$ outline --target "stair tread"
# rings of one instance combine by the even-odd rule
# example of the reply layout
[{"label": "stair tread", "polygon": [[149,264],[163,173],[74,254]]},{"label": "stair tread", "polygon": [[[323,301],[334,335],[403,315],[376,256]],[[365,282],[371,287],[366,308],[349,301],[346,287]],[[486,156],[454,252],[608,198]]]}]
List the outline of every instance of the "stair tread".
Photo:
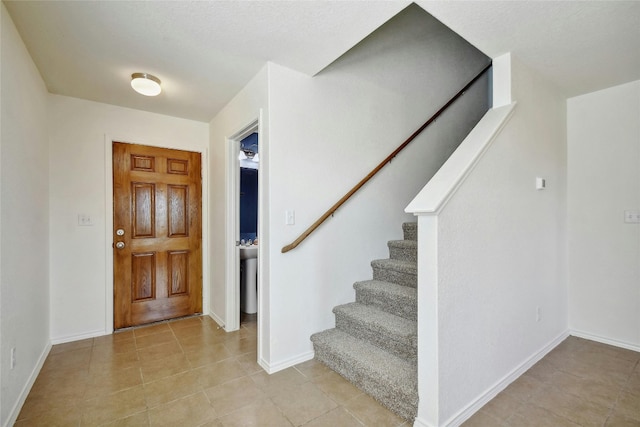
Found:
[{"label": "stair tread", "polygon": [[371,290],[377,292],[399,297],[414,299],[417,301],[417,290],[418,289],[390,282],[375,280],[368,280],[364,281],[355,282],[353,286],[356,291],[361,290]]},{"label": "stair tread", "polygon": [[369,343],[337,329],[331,329],[312,335],[311,340],[317,345],[328,345],[332,347],[332,352],[360,371],[369,372],[372,376],[390,385],[397,391],[401,391],[407,396],[417,395],[417,376],[416,365],[392,354]]},{"label": "stair tread", "polygon": [[380,259],[374,260],[370,264],[374,267],[378,267],[392,270],[401,272],[412,273],[417,274],[417,263],[415,262],[395,259]]},{"label": "stair tread", "polygon": [[336,314],[341,314],[349,318],[354,319],[360,323],[366,324],[368,327],[377,329],[386,332],[386,335],[392,335],[403,340],[410,340],[414,346],[417,333],[417,326],[416,322],[404,318],[381,310],[373,306],[354,302],[337,306],[332,310]]}]

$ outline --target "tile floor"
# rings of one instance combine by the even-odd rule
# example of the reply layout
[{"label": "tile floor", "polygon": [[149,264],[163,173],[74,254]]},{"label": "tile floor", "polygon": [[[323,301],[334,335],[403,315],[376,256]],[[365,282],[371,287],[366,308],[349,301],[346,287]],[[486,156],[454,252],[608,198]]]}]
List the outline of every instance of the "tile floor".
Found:
[{"label": "tile floor", "polygon": [[584,426],[640,427],[640,353],[574,337],[570,337],[562,343],[486,405],[463,425],[464,427],[525,426],[545,427]]},{"label": "tile floor", "polygon": [[54,346],[51,351],[20,413],[16,426],[203,426],[220,427],[243,426],[298,426],[319,427],[410,426],[326,367],[312,360],[269,376],[256,364],[256,321],[243,322],[240,331],[225,333],[209,317],[203,316],[168,322],[116,333],[112,335]]},{"label": "tile floor", "polygon": [[[256,363],[256,324],[250,317],[237,332],[226,333],[205,315],[116,333],[112,335],[54,346],[21,411],[16,426],[216,426],[306,426],[313,427],[410,426],[321,364],[309,361],[269,376]],[[523,426],[640,426],[640,353],[572,337],[566,340],[467,421],[464,427]]]}]

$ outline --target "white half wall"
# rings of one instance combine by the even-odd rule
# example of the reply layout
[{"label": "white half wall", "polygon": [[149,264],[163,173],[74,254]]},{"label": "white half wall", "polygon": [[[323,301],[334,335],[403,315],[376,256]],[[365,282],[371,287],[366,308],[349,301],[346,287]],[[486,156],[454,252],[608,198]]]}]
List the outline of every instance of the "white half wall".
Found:
[{"label": "white half wall", "polygon": [[[49,233],[47,99],[47,90],[18,33],[3,3],[1,7],[1,86],[0,205],[0,311],[1,315],[0,338],[1,389],[0,394],[0,425],[9,426],[13,424],[50,347],[49,331]],[[11,349],[15,349],[15,367],[11,367]]]},{"label": "white half wall", "polygon": [[[50,156],[49,167],[50,190],[51,294],[51,338],[54,343],[74,340],[109,333],[113,327],[111,310],[113,302],[111,231],[113,218],[111,208],[111,140],[117,141],[203,152],[203,268],[203,294],[208,297],[207,264],[208,188],[208,124],[57,95],[49,95]],[[90,215],[93,226],[78,226],[78,214]]]},{"label": "white half wall", "polygon": [[[567,334],[566,242],[565,238],[566,150],[565,101],[556,88],[512,57],[511,62],[511,95],[517,104],[511,117],[495,137],[478,162],[438,212],[419,217],[419,341],[420,391],[424,392],[425,375],[438,376],[428,384],[430,393],[438,396],[436,403],[421,400],[416,425],[442,426],[459,425],[530,365],[561,340]],[[547,185],[545,190],[536,190],[536,177],[545,178]]]},{"label": "white half wall", "polygon": [[625,210],[640,211],[640,80],[630,83],[569,99],[567,103],[568,119],[568,197],[569,301],[570,328],[574,334],[640,351],[640,223],[624,223]]}]

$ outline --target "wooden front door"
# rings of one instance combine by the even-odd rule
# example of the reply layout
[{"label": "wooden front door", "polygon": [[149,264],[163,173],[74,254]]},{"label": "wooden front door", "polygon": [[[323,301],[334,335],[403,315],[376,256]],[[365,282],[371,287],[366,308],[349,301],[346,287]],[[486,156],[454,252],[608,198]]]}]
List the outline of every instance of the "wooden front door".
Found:
[{"label": "wooden front door", "polygon": [[114,329],[148,323],[202,312],[201,190],[201,158],[200,153],[113,142],[113,193],[114,215],[113,244],[114,268]]}]

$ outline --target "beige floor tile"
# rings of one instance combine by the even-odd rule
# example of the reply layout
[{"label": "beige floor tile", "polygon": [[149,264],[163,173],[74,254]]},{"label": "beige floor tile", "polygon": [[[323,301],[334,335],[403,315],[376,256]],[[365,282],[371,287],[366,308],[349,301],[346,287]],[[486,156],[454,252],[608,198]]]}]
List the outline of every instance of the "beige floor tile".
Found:
[{"label": "beige floor tile", "polygon": [[149,426],[149,416],[147,410],[127,417],[116,420],[104,425],[104,427],[144,427]]},{"label": "beige floor tile", "polygon": [[89,366],[89,373],[93,375],[103,372],[112,372],[118,370],[133,368],[139,368],[141,365],[137,351],[122,353],[110,353],[112,352],[100,353],[94,351]]},{"label": "beige floor tile", "polygon": [[371,397],[365,394],[361,394],[361,395],[351,400],[344,406],[346,410],[366,426],[401,426],[405,421],[381,405]]},{"label": "beige floor tile", "polygon": [[543,359],[538,362],[525,373],[543,382],[550,380],[552,376],[558,369],[556,365],[545,359]]},{"label": "beige floor tile", "polygon": [[610,408],[614,405],[618,396],[620,389],[619,387],[597,381],[590,378],[582,378],[560,371],[555,373],[552,380],[547,384],[561,390],[564,393],[570,394],[584,400],[592,402]]},{"label": "beige floor tile", "polygon": [[506,420],[505,425],[512,427],[579,427],[579,425],[567,419],[553,413],[545,409],[529,404],[525,404],[520,408],[518,412],[514,414]]},{"label": "beige floor tile", "polygon": [[338,407],[323,415],[308,422],[304,427],[362,427],[363,425],[342,407]]},{"label": "beige floor tile", "polygon": [[76,350],[80,349],[91,348],[93,345],[93,338],[87,339],[65,343],[52,346],[49,354],[52,355],[72,350]]},{"label": "beige floor tile", "polygon": [[147,335],[140,337],[136,337],[136,346],[138,350],[162,344],[174,343],[175,341],[177,344],[177,339],[174,334],[172,330],[160,332],[151,335]]},{"label": "beige floor tile", "polygon": [[499,420],[496,418],[488,414],[484,411],[480,410],[469,419],[461,425],[464,427],[496,427],[504,425],[504,421]]},{"label": "beige floor tile", "polygon": [[201,316],[194,316],[187,318],[179,319],[168,321],[167,324],[174,332],[176,331],[190,328],[194,326],[202,326],[203,324]]},{"label": "beige floor tile", "polygon": [[218,344],[204,346],[192,351],[186,352],[185,355],[188,360],[191,367],[196,368],[221,361],[233,357],[232,353],[227,348],[224,344],[220,343]]},{"label": "beige floor tile", "polygon": [[312,380],[317,387],[338,404],[342,405],[362,394],[363,392],[338,374],[332,371],[331,371],[323,375]]},{"label": "beige floor tile", "polygon": [[113,346],[121,342],[130,341],[135,339],[134,335],[133,330],[125,330],[123,331],[116,331],[112,334],[95,337],[93,342],[94,346],[101,346],[105,345],[109,346]]},{"label": "beige floor tile", "polygon": [[486,413],[503,422],[505,421],[515,413],[519,411],[523,404],[522,400],[515,397],[505,390],[497,395],[497,396],[481,408]]},{"label": "beige floor tile", "polygon": [[264,399],[265,395],[250,378],[245,376],[205,390],[205,392],[217,413],[221,416],[226,415],[252,403],[252,402]]},{"label": "beige floor tile", "polygon": [[[628,382],[625,384],[624,388],[627,392],[640,396],[640,370],[636,369],[636,371],[629,377]],[[640,363],[638,366],[640,367]]]},{"label": "beige floor tile", "polygon": [[92,347],[86,347],[84,348],[70,350],[56,354],[49,355],[46,360],[42,368],[42,371],[47,372],[51,370],[62,371],[71,371],[88,370],[89,364],[91,359]]},{"label": "beige floor tile", "polygon": [[246,406],[239,410],[220,418],[221,423],[225,427],[261,427],[265,426],[274,427],[292,427],[292,425],[270,399],[264,399],[252,403],[251,405]]},{"label": "beige floor tile", "polygon": [[640,395],[636,395],[628,392],[622,392],[618,399],[618,401],[614,412],[619,415],[640,422]]},{"label": "beige floor tile", "polygon": [[93,348],[92,357],[95,355],[105,357],[110,354],[124,353],[131,352],[135,352],[137,349],[135,342],[135,340],[132,336],[130,339],[125,340],[121,340],[117,342],[109,342],[105,341],[98,344],[99,343],[94,344]]},{"label": "beige floor tile", "polygon": [[234,357],[240,364],[246,373],[250,375],[263,371],[263,369],[257,362],[257,352],[248,353]]},{"label": "beige floor tile", "polygon": [[142,364],[152,361],[160,359],[173,355],[179,354],[183,354],[182,346],[175,340],[172,342],[170,342],[141,349],[137,353],[140,360]]},{"label": "beige floor tile", "polygon": [[109,395],[97,397],[85,402],[81,422],[82,426],[95,426],[118,420],[143,411],[147,409],[142,386],[132,388]]},{"label": "beige floor tile", "polygon": [[134,336],[138,339],[138,338],[146,336],[163,332],[171,331],[171,329],[166,321],[161,323],[153,324],[148,326],[144,326],[133,329]]},{"label": "beige floor tile", "polygon": [[142,383],[142,379],[139,368],[129,368],[108,372],[101,372],[90,377],[83,400],[87,400],[98,396],[110,394],[126,389],[141,385]]},{"label": "beige floor tile", "polygon": [[543,382],[532,376],[525,373],[509,385],[505,390],[506,393],[524,402],[528,401],[531,397],[536,395],[540,391],[544,384]]},{"label": "beige floor tile", "polygon": [[51,409],[47,411],[42,411],[38,413],[37,411],[31,412],[29,410],[31,416],[24,418],[20,418],[13,426],[26,427],[39,427],[43,426],[54,427],[79,426],[82,414],[81,409],[75,406],[64,406]]},{"label": "beige floor tile", "polygon": [[214,345],[218,344],[222,344],[225,342],[224,335],[224,331],[220,332],[216,332],[196,334],[184,337],[178,335],[178,341],[181,347],[185,353],[194,351]]},{"label": "beige floor tile", "polygon": [[215,420],[217,415],[204,393],[201,392],[196,394],[176,400],[164,405],[149,410],[149,418],[151,427],[172,427],[176,426],[185,427],[194,427],[199,426],[206,422]]},{"label": "beige floor tile", "polygon": [[609,413],[609,409],[607,406],[583,400],[575,396],[569,394],[560,389],[551,386],[547,386],[536,396],[530,402],[536,405],[583,426],[596,426],[601,427],[605,422]]},{"label": "beige floor tile", "polygon": [[230,340],[225,340],[224,344],[230,352],[234,355],[239,355],[256,352],[257,350],[257,341],[255,336],[251,336],[245,338]]},{"label": "beige floor tile", "polygon": [[198,381],[198,375],[192,371],[185,372],[161,379],[156,381],[144,384],[144,394],[148,408],[153,408],[159,405],[187,396],[203,391]]},{"label": "beige floor tile", "polygon": [[191,369],[189,362],[184,354],[180,353],[178,354],[174,354],[167,357],[143,363],[141,367],[142,378],[145,383],[151,382],[170,376],[188,371]]},{"label": "beige floor tile", "polygon": [[270,375],[263,371],[252,375],[250,377],[260,389],[264,391],[268,396],[272,396],[282,392],[288,388],[301,384],[309,380],[299,372],[293,368],[289,368]]},{"label": "beige floor tile", "polygon": [[305,362],[299,364],[294,367],[306,377],[312,380],[333,371],[325,365],[315,359],[312,359]]},{"label": "beige floor tile", "polygon": [[608,419],[605,425],[607,427],[640,427],[640,421],[629,419],[614,413]]},{"label": "beige floor tile", "polygon": [[337,404],[323,393],[313,383],[307,382],[290,388],[270,398],[273,402],[295,426],[299,426],[328,412],[337,407]]},{"label": "beige floor tile", "polygon": [[192,371],[198,376],[201,386],[206,389],[232,380],[246,375],[240,364],[235,359],[231,358],[195,369]]}]

